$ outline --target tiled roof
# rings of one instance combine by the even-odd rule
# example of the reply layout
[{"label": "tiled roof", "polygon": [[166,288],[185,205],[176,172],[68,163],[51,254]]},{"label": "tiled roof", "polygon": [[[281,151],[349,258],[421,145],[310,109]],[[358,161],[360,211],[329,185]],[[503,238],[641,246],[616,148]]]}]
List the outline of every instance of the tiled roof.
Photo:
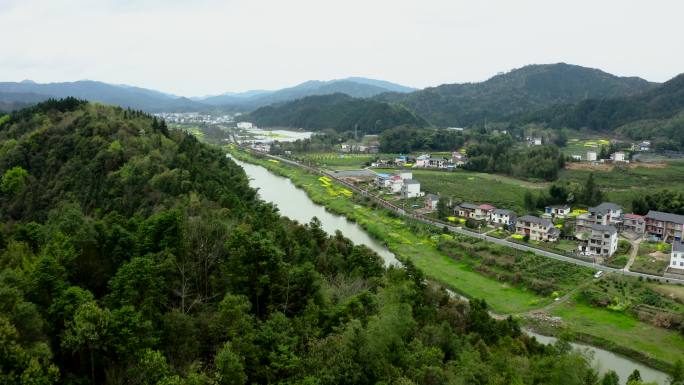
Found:
[{"label": "tiled roof", "polygon": [[471,203],[464,202],[459,205],[460,207],[468,209],[474,209],[478,208],[478,206]]},{"label": "tiled roof", "polygon": [[482,204],[477,207],[484,210],[490,210],[495,209],[495,207],[491,205],[487,204]]},{"label": "tiled roof", "polygon": [[675,223],[684,224],[684,216],[668,213],[650,210],[646,216],[647,219],[652,219],[665,222],[671,222]]},{"label": "tiled roof", "polygon": [[628,213],[629,214],[624,214],[624,217],[628,219],[643,219],[644,217],[644,216],[636,214]]},{"label": "tiled roof", "polygon": [[551,221],[534,216],[528,215],[526,215],[519,218],[518,217],[518,222],[527,222],[536,223],[546,227],[553,227],[553,223]]},{"label": "tiled roof", "polygon": [[616,204],[608,202],[604,202],[599,205],[598,206],[589,208],[590,213],[591,212],[600,212],[604,213],[610,211],[621,210],[620,206]]},{"label": "tiled roof", "polygon": [[591,224],[589,227],[593,230],[599,231],[603,231],[611,233],[617,233],[617,229],[613,226],[611,225]]}]

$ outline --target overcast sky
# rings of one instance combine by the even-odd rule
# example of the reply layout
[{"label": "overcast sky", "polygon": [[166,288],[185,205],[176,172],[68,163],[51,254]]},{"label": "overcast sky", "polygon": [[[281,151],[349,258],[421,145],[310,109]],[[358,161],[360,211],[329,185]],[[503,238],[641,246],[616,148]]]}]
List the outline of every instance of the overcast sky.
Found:
[{"label": "overcast sky", "polygon": [[352,76],[378,78],[420,88],[445,83],[482,81],[497,73],[532,63],[564,62],[597,68],[619,75],[635,75],[654,81],[664,81],[684,71],[684,3],[680,0],[635,1],[631,0],[415,0],[137,0],[0,0],[0,81],[32,80],[45,82],[87,79],[134,85],[189,96],[255,89],[276,89],[311,79],[331,79]]}]

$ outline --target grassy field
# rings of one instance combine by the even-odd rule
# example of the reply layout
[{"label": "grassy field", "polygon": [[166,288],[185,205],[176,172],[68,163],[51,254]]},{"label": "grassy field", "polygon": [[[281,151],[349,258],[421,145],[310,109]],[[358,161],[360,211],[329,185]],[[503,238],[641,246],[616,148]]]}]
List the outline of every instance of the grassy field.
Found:
[{"label": "grassy field", "polygon": [[323,167],[327,167],[335,169],[356,169],[365,167],[369,163],[379,157],[386,159],[394,159],[396,155],[394,154],[342,154],[334,152],[329,152],[325,153],[314,153],[298,154],[293,157],[296,159],[306,162],[311,162]]},{"label": "grassy field", "polygon": [[[472,261],[449,256],[437,249],[441,239],[454,236],[439,233],[439,229],[429,227],[423,224],[395,216],[389,212],[375,207],[369,202],[360,197],[332,196],[320,182],[317,175],[310,174],[301,169],[252,157],[249,153],[233,153],[238,158],[267,167],[271,171],[290,178],[295,184],[304,189],[314,202],[324,205],[333,212],[346,216],[363,226],[371,236],[383,241],[400,260],[410,259],[430,278],[468,297],[475,298],[485,298],[495,312],[502,314],[523,314],[529,311],[543,308],[553,303],[552,296],[541,296],[527,289],[483,275],[474,269]],[[592,307],[573,298],[552,308],[551,314],[562,317],[569,331],[587,336],[586,340],[604,341],[600,345],[613,350],[624,351],[628,348],[634,349],[641,358],[652,358],[672,364],[684,349],[684,338],[676,332],[652,326],[622,312]],[[560,286],[569,290],[577,286],[578,282],[573,284],[566,282]],[[510,253],[514,252],[501,247],[496,253]],[[473,250],[491,250],[484,253],[492,253],[490,246],[483,249],[477,247]],[[667,290],[680,290],[676,288]]]},{"label": "grassy field", "polygon": [[[596,336],[615,345],[628,347],[637,351],[645,353],[659,360],[672,363],[684,353],[684,338],[678,333],[640,322],[635,318],[624,313],[610,310],[591,307],[573,299],[560,305],[551,312],[555,315],[562,317],[565,321],[571,324],[573,329],[581,333]],[[600,344],[612,350],[610,345]]]}]

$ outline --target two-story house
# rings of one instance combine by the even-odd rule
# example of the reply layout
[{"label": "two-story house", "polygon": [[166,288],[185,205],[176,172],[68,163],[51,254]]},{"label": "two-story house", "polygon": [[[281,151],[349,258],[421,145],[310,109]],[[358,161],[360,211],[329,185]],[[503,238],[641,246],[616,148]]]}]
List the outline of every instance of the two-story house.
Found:
[{"label": "two-story house", "polygon": [[495,210],[495,207],[491,205],[487,204],[482,204],[478,206],[477,207],[475,211],[475,218],[476,220],[485,221],[489,222],[491,215],[492,211]]},{"label": "two-story house", "polygon": [[516,227],[516,233],[523,236],[529,236],[529,240],[538,241],[556,242],[560,234],[560,230],[554,226],[550,220],[528,215],[526,215],[517,219],[515,227]]},{"label": "two-story house", "polygon": [[554,206],[549,206],[545,207],[545,216],[548,216],[552,218],[565,218],[569,215],[571,211],[571,207],[567,205],[552,205]]},{"label": "two-story house", "polygon": [[682,235],[684,228],[684,216],[651,210],[647,214],[645,217],[645,231],[647,234],[656,238],[667,242],[682,241]]},{"label": "two-story house", "polygon": [[402,180],[403,182],[401,189],[401,196],[403,199],[412,198],[423,196],[424,193],[421,193],[420,188],[420,182],[416,180],[411,179]]},{"label": "two-story house", "polygon": [[511,228],[516,224],[517,217],[516,213],[510,210],[504,209],[495,209],[491,212],[490,223],[495,226],[502,226],[507,228]]},{"label": "two-story house", "polygon": [[477,205],[470,203],[464,202],[454,208],[454,214],[459,217],[466,218],[470,218],[475,219],[476,215],[476,211],[478,207]]}]

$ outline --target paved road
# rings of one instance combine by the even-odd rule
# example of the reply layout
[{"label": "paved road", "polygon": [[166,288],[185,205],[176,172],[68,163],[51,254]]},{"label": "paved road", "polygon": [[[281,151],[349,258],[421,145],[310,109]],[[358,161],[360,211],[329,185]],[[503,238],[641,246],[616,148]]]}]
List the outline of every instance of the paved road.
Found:
[{"label": "paved road", "polygon": [[523,251],[531,252],[535,254],[578,265],[602,271],[660,281],[680,284],[684,285],[684,279],[670,278],[618,269],[570,257],[522,244],[506,240],[493,237],[467,229],[446,224],[421,215],[415,215],[407,212],[403,209],[369,192],[335,177],[333,173],[309,166],[281,157],[258,152],[258,154],[292,165],[303,168],[316,173],[325,175],[363,195],[371,197],[378,203],[402,216],[412,218],[416,220],[442,228],[447,227],[449,231],[460,234],[484,240],[485,241]]}]

